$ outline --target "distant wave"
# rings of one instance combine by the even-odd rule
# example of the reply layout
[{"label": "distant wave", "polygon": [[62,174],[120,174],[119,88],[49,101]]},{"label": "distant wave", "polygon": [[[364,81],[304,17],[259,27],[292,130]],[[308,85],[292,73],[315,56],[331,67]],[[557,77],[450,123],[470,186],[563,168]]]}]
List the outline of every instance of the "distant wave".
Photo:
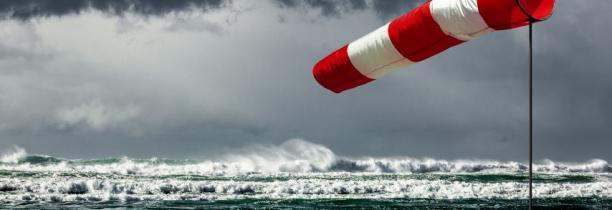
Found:
[{"label": "distant wave", "polygon": [[[441,160],[426,158],[397,157],[393,158],[376,158],[370,157],[356,158],[340,157],[327,147],[294,138],[280,145],[256,146],[236,151],[216,160],[175,160],[155,158],[149,159],[131,159],[126,157],[89,160],[72,160],[40,155],[28,155],[24,149],[16,147],[0,157],[0,170],[25,171],[71,172],[71,171],[149,176],[171,175],[175,174],[191,175],[232,176],[259,173],[269,174],[278,173],[312,173],[335,172],[370,173],[510,173],[523,172],[527,171],[527,165],[517,162],[506,162],[490,160]],[[612,167],[607,161],[597,159],[582,163],[566,163],[544,160],[534,165],[534,170],[538,172],[557,173],[612,173]]]}]

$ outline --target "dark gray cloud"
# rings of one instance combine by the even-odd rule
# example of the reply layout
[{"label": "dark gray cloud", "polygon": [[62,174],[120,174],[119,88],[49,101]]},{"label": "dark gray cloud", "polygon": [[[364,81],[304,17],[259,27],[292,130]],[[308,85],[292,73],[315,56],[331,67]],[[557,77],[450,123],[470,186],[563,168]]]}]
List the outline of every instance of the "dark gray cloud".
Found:
[{"label": "dark gray cloud", "polygon": [[92,9],[101,11],[108,14],[117,15],[122,15],[128,12],[145,16],[154,15],[161,15],[188,10],[197,10],[206,11],[212,9],[219,9],[232,2],[229,0],[4,0],[0,2],[0,17],[26,20],[37,17],[63,16],[65,15],[78,14],[85,10]]},{"label": "dark gray cloud", "polygon": [[284,8],[311,9],[320,10],[321,14],[328,17],[333,16],[337,16],[356,11],[362,11],[366,9],[372,9],[383,19],[388,19],[406,12],[425,1],[423,0],[375,0],[371,1],[363,0],[274,0],[279,5]]},{"label": "dark gray cloud", "polygon": [[327,0],[275,0],[281,7],[288,8],[314,9],[320,10],[323,16],[335,16],[345,12],[356,10],[364,10],[367,6],[365,0],[337,0],[333,1]]},{"label": "dark gray cloud", "polygon": [[388,19],[403,14],[419,5],[426,0],[385,0],[381,1],[375,0],[371,2],[373,5],[372,7],[377,13],[381,18]]}]

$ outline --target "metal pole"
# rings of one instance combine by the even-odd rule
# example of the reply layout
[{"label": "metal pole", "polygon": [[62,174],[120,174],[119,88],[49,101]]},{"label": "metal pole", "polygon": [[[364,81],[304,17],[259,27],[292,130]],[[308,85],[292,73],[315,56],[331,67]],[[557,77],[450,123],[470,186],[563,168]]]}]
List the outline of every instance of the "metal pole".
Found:
[{"label": "metal pole", "polygon": [[532,28],[533,19],[529,17],[529,209],[532,209],[533,200],[532,202],[533,190],[533,54],[532,50],[533,46],[533,41],[532,37],[533,33],[533,26]]}]

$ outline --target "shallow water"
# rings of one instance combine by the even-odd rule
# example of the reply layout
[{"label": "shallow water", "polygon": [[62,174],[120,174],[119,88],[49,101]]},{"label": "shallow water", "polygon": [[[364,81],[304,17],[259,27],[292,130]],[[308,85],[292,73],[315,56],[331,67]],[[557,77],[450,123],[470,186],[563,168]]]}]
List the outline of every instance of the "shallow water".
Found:
[{"label": "shallow water", "polygon": [[[383,209],[406,208],[423,209],[468,208],[484,208],[523,209],[527,203],[527,167],[522,163],[485,160],[460,160],[450,161],[430,159],[398,158],[354,158],[338,157],[325,147],[301,141],[290,141],[280,146],[243,152],[214,160],[188,160],[112,158],[88,160],[73,160],[40,155],[29,155],[24,151],[18,149],[11,153],[3,155],[0,160],[0,208],[123,208],[127,207],[148,208],[314,208],[318,209],[351,208],[378,208]],[[543,209],[612,209],[612,167],[604,160],[595,160],[584,163],[560,163],[548,160],[535,165],[535,194],[537,206]]]}]

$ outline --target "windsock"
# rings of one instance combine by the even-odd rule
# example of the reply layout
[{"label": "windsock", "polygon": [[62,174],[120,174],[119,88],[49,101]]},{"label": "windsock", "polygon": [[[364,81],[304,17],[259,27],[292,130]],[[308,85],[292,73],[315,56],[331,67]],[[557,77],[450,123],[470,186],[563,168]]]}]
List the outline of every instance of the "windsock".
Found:
[{"label": "windsock", "polygon": [[536,22],[546,20],[552,13],[555,0],[431,0],[411,11],[351,43],[337,50],[321,60],[313,67],[313,74],[316,80],[324,87],[336,93],[363,85],[381,77],[390,72],[424,60],[454,46],[494,31],[511,29],[527,25],[532,21]]}]

